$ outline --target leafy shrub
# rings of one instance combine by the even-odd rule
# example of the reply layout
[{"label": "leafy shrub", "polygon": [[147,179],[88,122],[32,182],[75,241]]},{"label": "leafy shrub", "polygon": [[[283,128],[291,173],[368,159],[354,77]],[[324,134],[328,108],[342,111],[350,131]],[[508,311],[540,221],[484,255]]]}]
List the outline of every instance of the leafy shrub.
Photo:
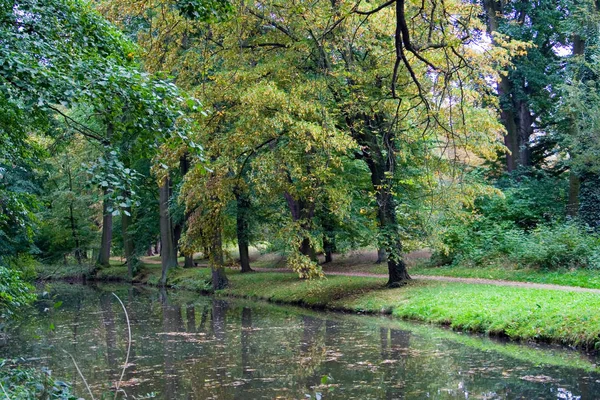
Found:
[{"label": "leafy shrub", "polygon": [[481,266],[486,265],[552,269],[561,268],[600,268],[600,237],[576,221],[567,219],[565,214],[566,196],[566,187],[564,179],[550,176],[542,172],[532,172],[528,174],[520,172],[511,177],[506,177],[497,182],[497,186],[503,189],[504,196],[489,196],[478,199],[468,217],[461,220],[447,220],[446,229],[442,238],[443,248],[437,252],[437,263]]},{"label": "leafy shrub", "polygon": [[22,368],[10,366],[8,361],[4,360],[0,362],[0,380],[8,398],[15,400],[41,399],[46,400],[56,399],[67,400],[75,400],[80,398],[71,394],[69,384],[52,378],[49,370],[39,370],[28,368]]},{"label": "leafy shrub", "polygon": [[31,286],[22,279],[21,275],[18,271],[0,265],[0,312],[3,318],[11,316],[21,308],[35,300],[35,295]]}]

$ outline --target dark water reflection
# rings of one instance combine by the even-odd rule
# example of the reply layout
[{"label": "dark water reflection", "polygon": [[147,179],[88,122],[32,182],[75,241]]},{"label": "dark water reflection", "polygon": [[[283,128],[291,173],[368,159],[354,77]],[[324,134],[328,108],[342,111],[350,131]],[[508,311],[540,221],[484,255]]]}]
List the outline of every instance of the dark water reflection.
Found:
[{"label": "dark water reflection", "polygon": [[[540,348],[498,343],[488,339],[457,334],[428,326],[396,322],[381,318],[320,313],[247,301],[226,301],[192,294],[116,286],[95,288],[73,285],[55,285],[52,300],[39,302],[32,315],[26,317],[0,348],[2,357],[25,357],[27,363],[50,368],[55,376],[72,381],[79,395],[87,394],[74,367],[63,349],[74,355],[97,396],[108,390],[111,383],[117,380],[125,357],[127,338],[125,319],[118,303],[110,291],[116,292],[125,302],[131,320],[134,339],[130,363],[125,375],[124,387],[130,399],[153,391],[161,399],[452,399],[591,399],[600,398],[600,375],[591,356],[556,348]],[[51,304],[60,300],[64,304],[56,310]]]}]

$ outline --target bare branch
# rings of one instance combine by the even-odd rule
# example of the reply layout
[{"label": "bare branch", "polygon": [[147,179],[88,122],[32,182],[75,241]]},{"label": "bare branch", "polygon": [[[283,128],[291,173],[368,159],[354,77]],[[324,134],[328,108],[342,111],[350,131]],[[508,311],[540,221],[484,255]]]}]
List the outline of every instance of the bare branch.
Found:
[{"label": "bare branch", "polygon": [[396,0],[389,0],[381,5],[374,9],[369,11],[365,11],[355,10],[354,13],[361,15],[371,15],[378,12],[383,9],[390,6],[396,2]]}]

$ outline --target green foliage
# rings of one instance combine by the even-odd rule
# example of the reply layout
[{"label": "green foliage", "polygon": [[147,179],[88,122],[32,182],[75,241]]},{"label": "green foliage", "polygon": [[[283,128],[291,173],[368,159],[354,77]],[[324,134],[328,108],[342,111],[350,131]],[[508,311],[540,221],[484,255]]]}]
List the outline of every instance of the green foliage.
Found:
[{"label": "green foliage", "polygon": [[500,179],[496,185],[503,189],[503,195],[486,196],[477,200],[471,214],[464,219],[446,220],[447,226],[442,239],[445,249],[439,252],[441,263],[464,264],[474,266],[492,266],[504,264],[508,267],[556,269],[561,268],[599,268],[598,257],[600,253],[600,237],[591,234],[576,221],[566,220],[565,212],[566,204],[566,181],[560,177],[555,177],[539,172],[522,172]]},{"label": "green foliage", "polygon": [[220,21],[226,19],[233,11],[233,6],[229,0],[175,0],[175,8],[185,17],[192,20],[209,21]]},{"label": "green foliage", "polygon": [[1,394],[12,400],[29,400],[33,399],[46,400],[58,399],[63,400],[76,400],[81,398],[71,393],[70,384],[53,378],[50,370],[44,369],[39,370],[31,368],[23,368],[7,360],[0,360],[0,381],[5,391]]},{"label": "green foliage", "polygon": [[600,228],[600,175],[592,173],[587,173],[582,177],[581,181],[580,198],[579,215],[583,221],[592,229],[598,232]]},{"label": "green foliage", "polygon": [[32,302],[36,297],[33,292],[33,287],[22,279],[22,274],[16,270],[2,265],[0,265],[0,316],[4,319],[12,316],[24,307]]}]

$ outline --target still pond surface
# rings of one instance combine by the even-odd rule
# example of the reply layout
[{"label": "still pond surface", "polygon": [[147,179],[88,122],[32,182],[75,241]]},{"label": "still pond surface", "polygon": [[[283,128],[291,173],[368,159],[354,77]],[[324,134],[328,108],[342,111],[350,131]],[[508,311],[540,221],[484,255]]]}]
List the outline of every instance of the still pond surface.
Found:
[{"label": "still pond surface", "polygon": [[502,399],[600,399],[600,369],[596,368],[597,359],[593,356],[560,348],[538,347],[499,342],[482,337],[459,334],[425,325],[400,322],[385,318],[322,313],[246,300],[221,300],[186,292],[169,292],[151,289],[114,285],[101,287],[55,284],[47,300],[40,301],[32,312],[0,343],[0,356],[6,358],[24,357],[25,364],[48,367],[54,376],[72,382],[77,394],[88,395],[66,351],[74,356],[97,397],[118,380],[127,349],[127,327],[121,306],[111,292],[117,293],[125,302],[131,321],[133,340],[130,364],[125,374],[123,387],[130,399],[153,392],[158,399]]}]

